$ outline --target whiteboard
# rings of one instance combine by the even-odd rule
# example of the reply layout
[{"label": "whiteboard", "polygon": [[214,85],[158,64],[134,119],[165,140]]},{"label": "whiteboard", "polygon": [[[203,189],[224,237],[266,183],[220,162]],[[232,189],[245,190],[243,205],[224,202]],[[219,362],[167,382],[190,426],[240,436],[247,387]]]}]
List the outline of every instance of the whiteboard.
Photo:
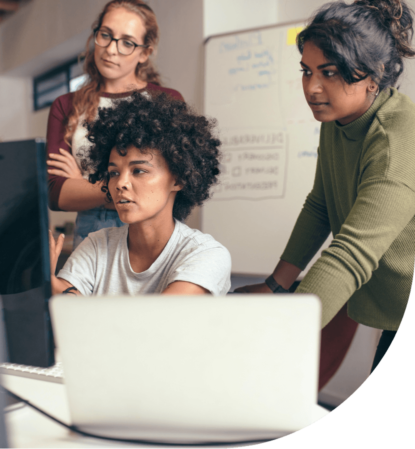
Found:
[{"label": "whiteboard", "polygon": [[316,166],[320,127],[304,98],[300,62],[301,57],[295,44],[295,38],[302,25],[301,23],[275,26],[210,37],[205,44],[205,115],[217,119],[222,155],[220,182],[213,190],[212,198],[204,205],[202,212],[202,231],[213,236],[230,251],[232,258],[232,272],[238,274],[267,275],[272,272],[284,249],[307,195],[312,188]]}]

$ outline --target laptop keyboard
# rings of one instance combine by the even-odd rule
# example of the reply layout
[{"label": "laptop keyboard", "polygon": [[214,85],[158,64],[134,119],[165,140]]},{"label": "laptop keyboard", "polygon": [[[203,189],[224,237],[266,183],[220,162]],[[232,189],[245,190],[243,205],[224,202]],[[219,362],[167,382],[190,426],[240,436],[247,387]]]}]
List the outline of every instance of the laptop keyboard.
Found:
[{"label": "laptop keyboard", "polygon": [[0,373],[10,375],[12,375],[30,378],[46,381],[58,383],[64,383],[63,371],[61,362],[57,362],[54,366],[47,368],[43,368],[17,364],[7,363],[0,364]]}]

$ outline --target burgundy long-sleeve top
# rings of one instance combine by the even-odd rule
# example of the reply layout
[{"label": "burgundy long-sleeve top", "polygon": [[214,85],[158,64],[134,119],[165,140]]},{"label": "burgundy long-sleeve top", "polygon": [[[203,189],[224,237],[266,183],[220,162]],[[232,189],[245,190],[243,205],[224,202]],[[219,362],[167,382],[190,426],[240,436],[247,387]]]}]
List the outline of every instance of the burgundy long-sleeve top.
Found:
[{"label": "burgundy long-sleeve top", "polygon": [[[64,141],[65,129],[68,117],[72,110],[73,93],[68,93],[57,98],[51,106],[49,114],[47,130],[47,150],[48,154],[53,153],[60,154],[59,149],[61,148],[68,151],[72,154],[72,148]],[[68,178],[49,174],[48,178],[49,206],[51,210],[57,211],[61,210],[58,205],[58,202],[62,186]],[[146,88],[141,91],[146,91],[150,93],[155,92],[163,92],[178,100],[184,101],[183,97],[178,91],[153,84],[148,83]],[[117,94],[112,94],[103,92],[100,96],[114,99],[128,97],[133,93],[128,92]]]}]

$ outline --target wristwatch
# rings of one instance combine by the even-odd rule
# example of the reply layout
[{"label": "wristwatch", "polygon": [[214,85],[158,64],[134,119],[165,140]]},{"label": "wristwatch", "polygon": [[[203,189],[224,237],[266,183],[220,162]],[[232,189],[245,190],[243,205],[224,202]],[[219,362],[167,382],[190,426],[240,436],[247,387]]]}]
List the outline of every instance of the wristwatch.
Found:
[{"label": "wristwatch", "polygon": [[276,282],[272,274],[265,280],[266,285],[271,289],[273,293],[290,293],[289,290],[284,289],[281,285]]}]

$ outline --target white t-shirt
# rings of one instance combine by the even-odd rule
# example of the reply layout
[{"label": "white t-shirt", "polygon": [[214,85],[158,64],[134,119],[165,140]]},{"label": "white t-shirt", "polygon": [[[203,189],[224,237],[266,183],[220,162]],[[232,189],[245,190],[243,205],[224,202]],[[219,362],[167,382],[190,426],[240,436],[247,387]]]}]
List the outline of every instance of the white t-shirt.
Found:
[{"label": "white t-shirt", "polygon": [[89,234],[87,238],[77,247],[57,276],[72,284],[84,295],[102,295],[121,294],[132,295],[150,293],[162,293],[173,281],[186,281],[200,286],[206,289],[214,295],[224,295],[230,290],[231,257],[227,249],[209,235],[193,229],[176,220],[174,232],[162,252],[150,268],[143,272],[136,273],[132,270],[129,259],[129,253],[127,245],[128,225],[118,228],[105,228]]}]

